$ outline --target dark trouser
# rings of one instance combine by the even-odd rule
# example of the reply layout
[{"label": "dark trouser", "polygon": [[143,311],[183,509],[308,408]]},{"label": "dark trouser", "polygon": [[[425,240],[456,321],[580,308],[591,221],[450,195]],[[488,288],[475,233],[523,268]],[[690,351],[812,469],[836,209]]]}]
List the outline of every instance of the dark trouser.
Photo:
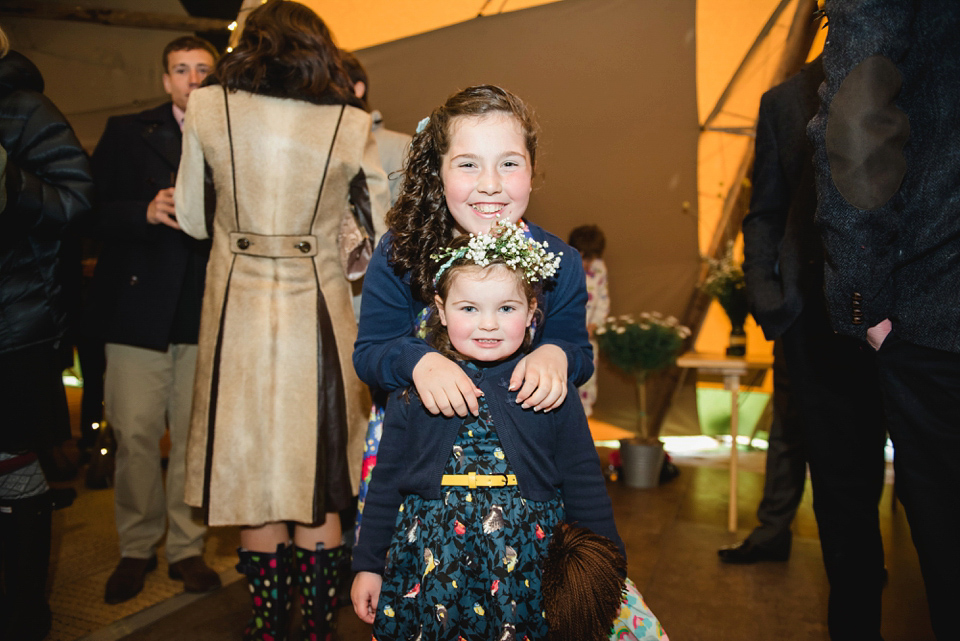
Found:
[{"label": "dark trouser", "polygon": [[878,353],[879,372],[891,436],[895,447],[895,468],[898,494],[905,508],[926,588],[932,627],[938,639],[957,639],[956,609],[960,599],[960,354],[918,346],[899,339],[894,332],[889,335]]},{"label": "dark trouser", "polygon": [[803,496],[806,474],[807,457],[805,450],[804,429],[797,401],[791,394],[790,380],[784,356],[782,341],[778,338],[774,343],[774,364],[773,419],[768,441],[763,496],[756,514],[761,524],[747,537],[753,544],[764,547],[776,547],[789,545],[791,538],[790,527]]},{"label": "dark trouser", "polygon": [[867,345],[833,333],[821,301],[818,305],[808,303],[798,319],[782,337],[791,384],[805,424],[807,450],[814,496],[814,510],[818,525],[824,563],[830,585],[828,624],[832,641],[851,640],[861,641],[879,639],[884,560],[879,524],[878,505],[884,482],[884,448],[886,437],[874,352]]},{"label": "dark trouser", "polygon": [[4,638],[26,641],[38,641],[46,636],[51,624],[51,614],[46,598],[46,588],[51,542],[51,507],[49,495],[44,494],[25,499],[11,500],[0,500],[0,568],[2,575],[0,586],[6,611],[0,634]]}]

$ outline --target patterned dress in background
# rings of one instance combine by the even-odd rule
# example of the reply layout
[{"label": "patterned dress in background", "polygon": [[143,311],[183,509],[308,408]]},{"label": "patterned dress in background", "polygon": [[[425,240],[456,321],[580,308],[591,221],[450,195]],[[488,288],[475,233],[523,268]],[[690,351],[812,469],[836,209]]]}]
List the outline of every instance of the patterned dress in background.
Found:
[{"label": "patterned dress in background", "polygon": [[[527,501],[520,496],[518,485],[501,488],[475,488],[447,486],[441,500],[426,500],[416,495],[408,495],[399,509],[396,533],[391,543],[374,626],[374,637],[379,641],[416,639],[436,641],[466,639],[544,639],[548,629],[541,609],[540,564],[555,527],[565,516],[560,497],[547,502]],[[512,474],[491,421],[485,399],[480,398],[480,417],[466,417],[443,474]]]},{"label": "patterned dress in background", "polygon": [[[586,308],[586,321],[588,328],[592,325],[598,326],[604,323],[609,314],[610,308],[610,303],[607,282],[607,269],[604,262],[601,258],[595,258],[589,264],[585,264],[587,294],[588,298]],[[586,415],[592,416],[592,407],[596,400],[597,390],[596,371],[588,381],[579,387],[579,393]],[[594,355],[594,366],[596,367],[599,353],[597,341],[590,332],[590,339]]]}]

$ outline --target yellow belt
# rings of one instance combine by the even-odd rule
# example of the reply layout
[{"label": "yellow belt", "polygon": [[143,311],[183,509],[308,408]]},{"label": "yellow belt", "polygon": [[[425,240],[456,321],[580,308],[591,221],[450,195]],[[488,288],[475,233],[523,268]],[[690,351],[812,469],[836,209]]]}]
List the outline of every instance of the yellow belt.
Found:
[{"label": "yellow belt", "polygon": [[506,486],[517,485],[517,478],[515,474],[481,475],[473,473],[455,475],[447,474],[442,476],[441,484],[445,486],[465,486],[470,488],[485,487],[502,487]]}]

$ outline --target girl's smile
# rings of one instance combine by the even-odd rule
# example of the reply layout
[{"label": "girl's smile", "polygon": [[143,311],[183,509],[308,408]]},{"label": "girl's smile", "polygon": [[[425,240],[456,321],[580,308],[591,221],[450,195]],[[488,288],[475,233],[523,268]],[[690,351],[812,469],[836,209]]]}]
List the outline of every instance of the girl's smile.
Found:
[{"label": "girl's smile", "polygon": [[521,347],[535,310],[535,299],[533,306],[529,304],[516,275],[501,265],[484,268],[463,268],[456,274],[444,301],[437,297],[436,303],[442,324],[446,327],[452,346],[464,357],[476,361],[491,362],[506,359],[512,355]]},{"label": "girl's smile", "polygon": [[532,165],[520,123],[510,114],[498,112],[482,116],[460,116],[450,122],[450,145],[441,160],[441,175],[447,204],[459,233],[486,233],[498,217],[516,223],[525,213],[532,188]]}]

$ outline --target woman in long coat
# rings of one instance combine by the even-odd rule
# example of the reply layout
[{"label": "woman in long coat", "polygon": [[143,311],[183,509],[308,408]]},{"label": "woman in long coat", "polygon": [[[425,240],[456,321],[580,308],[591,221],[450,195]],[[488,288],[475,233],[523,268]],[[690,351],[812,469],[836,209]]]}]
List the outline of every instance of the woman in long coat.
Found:
[{"label": "woman in long coat", "polygon": [[[252,583],[254,616],[245,638],[286,637],[287,579],[298,576],[307,633],[324,637],[327,615],[335,605],[326,598],[341,555],[339,510],[348,507],[358,483],[363,438],[370,401],[350,362],[356,327],[350,288],[339,259],[338,230],[351,205],[367,204],[378,235],[388,201],[387,178],[380,167],[369,115],[358,107],[335,45],[321,19],[301,4],[271,0],[250,13],[238,46],[220,61],[213,77],[220,83],[193,91],[184,129],[182,158],[175,193],[176,215],[183,230],[196,238],[213,237],[200,328],[197,378],[187,462],[186,501],[204,509],[209,525],[241,525],[240,569]],[[205,164],[212,174],[217,204],[211,222],[205,214]],[[293,546],[289,546],[288,524],[295,523]]]}]

